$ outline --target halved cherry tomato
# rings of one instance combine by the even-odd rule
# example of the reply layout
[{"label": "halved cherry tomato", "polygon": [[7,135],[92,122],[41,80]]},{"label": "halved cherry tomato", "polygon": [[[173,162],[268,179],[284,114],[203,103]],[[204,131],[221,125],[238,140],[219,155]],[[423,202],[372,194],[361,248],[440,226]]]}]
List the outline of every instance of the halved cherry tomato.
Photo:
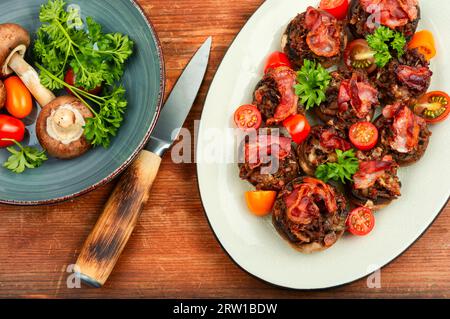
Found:
[{"label": "halved cherry tomato", "polygon": [[408,45],[408,48],[412,49],[417,48],[419,52],[423,54],[424,56],[428,61],[432,59],[436,54],[436,50],[435,41],[433,35],[430,31],[425,30],[415,33]]},{"label": "halved cherry tomato", "polygon": [[[76,78],[76,76],[73,69],[71,67],[66,73],[64,81],[68,84],[72,86],[75,86]],[[94,95],[98,95],[100,94],[102,90],[102,86],[101,85],[91,90],[87,90],[81,87],[76,87],[79,89]],[[66,88],[66,90],[69,94],[74,95],[72,91],[68,88]]]},{"label": "halved cherry tomato", "polygon": [[234,114],[234,120],[237,127],[245,131],[253,129],[257,129],[261,126],[262,120],[261,112],[257,108],[256,106],[252,105],[243,105],[236,110]]},{"label": "halved cherry tomato", "polygon": [[298,114],[297,115],[293,115],[289,117],[283,121],[283,125],[288,131],[293,141],[298,144],[302,143],[308,136],[311,130],[310,125],[305,116]]},{"label": "halved cherry tomato", "polygon": [[449,95],[444,92],[440,91],[434,91],[426,94],[419,99],[417,103],[414,107],[414,112],[419,116],[425,119],[426,122],[431,123],[436,123],[441,122],[448,118],[450,114],[450,99]]},{"label": "halved cherry tomato", "polygon": [[259,216],[264,216],[270,213],[274,205],[277,194],[277,192],[273,191],[250,191],[245,193],[246,202],[249,209],[254,215]]},{"label": "halved cherry tomato", "polygon": [[264,72],[266,73],[271,69],[273,69],[282,66],[286,66],[292,68],[292,65],[289,59],[286,54],[276,51],[278,52],[273,52],[268,58],[266,64]]},{"label": "halved cherry tomato", "polygon": [[20,78],[17,76],[12,76],[3,81],[6,89],[6,108],[9,114],[17,118],[21,119],[27,117],[31,113],[33,106],[33,100],[31,94]]},{"label": "halved cherry tomato", "polygon": [[358,207],[350,212],[347,218],[346,225],[347,223],[347,230],[354,235],[360,236],[364,236],[371,232],[375,225],[375,219],[371,209],[364,207]]},{"label": "halved cherry tomato", "polygon": [[347,0],[321,0],[319,8],[321,9],[328,12],[339,20],[343,20],[347,17],[349,5],[349,1]]},{"label": "halved cherry tomato", "polygon": [[16,118],[6,115],[0,115],[0,146],[1,148],[13,145],[14,143],[10,141],[4,141],[1,139],[13,139],[20,143],[23,139],[25,134],[25,126],[22,121]]},{"label": "halved cherry tomato", "polygon": [[360,122],[352,125],[349,130],[349,136],[350,140],[355,147],[360,150],[365,151],[373,149],[377,145],[379,135],[378,130],[375,125],[370,122]]},{"label": "halved cherry tomato", "polygon": [[366,40],[362,39],[358,39],[349,43],[345,49],[343,59],[348,68],[353,69],[365,69],[369,73],[370,73],[376,70],[375,58],[374,57],[375,53],[369,46]]}]

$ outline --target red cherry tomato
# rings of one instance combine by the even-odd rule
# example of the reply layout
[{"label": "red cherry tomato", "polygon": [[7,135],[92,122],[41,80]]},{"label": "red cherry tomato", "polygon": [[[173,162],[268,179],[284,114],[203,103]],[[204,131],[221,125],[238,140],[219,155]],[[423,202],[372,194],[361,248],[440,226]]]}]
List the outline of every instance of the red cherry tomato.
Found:
[{"label": "red cherry tomato", "polygon": [[434,124],[435,123],[441,122],[448,118],[450,114],[450,99],[449,95],[444,92],[440,91],[433,91],[426,94],[419,99],[417,103],[414,107],[414,112],[419,116],[425,119],[426,122]]},{"label": "red cherry tomato", "polygon": [[359,236],[364,236],[370,233],[373,229],[375,225],[375,219],[371,209],[364,207],[359,207],[351,211],[347,218],[346,225],[347,223],[347,230],[354,235]]},{"label": "red cherry tomato", "polygon": [[1,139],[13,139],[20,143],[23,139],[25,134],[25,126],[22,121],[13,117],[6,115],[0,115],[0,146],[1,148],[13,145],[14,143],[10,141],[4,141]]},{"label": "red cherry tomato", "polygon": [[308,122],[305,116],[298,114],[297,115],[293,115],[289,117],[283,121],[283,125],[288,131],[293,141],[298,144],[302,143],[306,139],[309,134],[311,130],[310,124]]},{"label": "red cherry tomato", "polygon": [[350,128],[349,132],[349,136],[350,140],[355,147],[360,150],[365,151],[373,149],[377,145],[379,135],[378,130],[375,125],[369,122],[361,122],[359,123],[353,124]]},{"label": "red cherry tomato", "polygon": [[349,1],[347,0],[321,0],[319,8],[325,11],[326,11],[335,17],[336,19],[341,20],[345,19],[347,16],[349,5]]},{"label": "red cherry tomato", "polygon": [[260,112],[255,105],[243,105],[236,110],[234,114],[234,120],[237,127],[245,131],[253,129],[258,129],[261,125],[262,121],[262,117]]},{"label": "red cherry tomato", "polygon": [[17,118],[21,119],[27,117],[31,113],[33,106],[33,100],[31,94],[20,78],[17,76],[12,76],[3,81],[6,89],[6,108],[9,114]]},{"label": "red cherry tomato", "polygon": [[[72,86],[75,86],[76,78],[76,76],[72,68],[70,68],[66,73],[64,81],[68,84]],[[79,89],[94,95],[98,95],[100,94],[102,90],[102,86],[101,85],[89,91],[88,91],[83,88],[79,87],[77,88]],[[74,95],[72,91],[68,88],[66,88],[66,90],[69,94]]]},{"label": "red cherry tomato", "polygon": [[265,72],[266,73],[271,69],[273,69],[282,66],[286,66],[292,68],[292,65],[288,58],[286,54],[276,51],[278,52],[273,52],[268,58],[266,64],[264,73]]},{"label": "red cherry tomato", "polygon": [[374,55],[375,54],[369,46],[366,40],[362,39],[358,39],[349,43],[346,48],[344,52],[343,59],[348,68],[352,70],[365,70],[370,73],[376,70],[376,67]]}]

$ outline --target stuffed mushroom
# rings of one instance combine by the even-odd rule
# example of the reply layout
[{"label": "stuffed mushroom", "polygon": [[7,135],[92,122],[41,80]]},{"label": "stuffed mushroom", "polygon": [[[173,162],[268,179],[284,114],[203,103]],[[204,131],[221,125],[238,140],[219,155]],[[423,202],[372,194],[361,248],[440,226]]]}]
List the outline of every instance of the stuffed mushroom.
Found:
[{"label": "stuffed mushroom", "polygon": [[294,180],[283,188],[279,193],[272,212],[272,221],[274,226],[280,235],[291,244],[294,248],[303,253],[311,253],[324,250],[335,244],[345,231],[345,224],[348,213],[346,209],[346,201],[343,195],[338,192],[334,187],[319,180],[311,177],[302,177]]},{"label": "stuffed mushroom", "polygon": [[303,65],[303,60],[307,59],[320,62],[326,68],[338,64],[340,60],[347,43],[347,36],[345,31],[344,22],[338,20],[330,14],[326,12],[312,7],[308,7],[307,11],[298,15],[289,24],[282,38],[282,48],[293,64],[298,68]]},{"label": "stuffed mushroom", "polygon": [[406,104],[396,103],[395,104],[386,106],[383,110],[382,114],[374,123],[379,130],[380,138],[379,144],[384,149],[386,154],[391,155],[396,162],[401,166],[409,165],[418,161],[424,154],[427,148],[431,134],[424,119],[416,116]]},{"label": "stuffed mushroom", "polygon": [[72,159],[80,156],[87,152],[91,146],[84,136],[84,127],[86,123],[86,119],[93,117],[92,112],[81,101],[74,97],[68,96],[62,96],[57,98],[45,106],[40,113],[36,125],[36,131],[38,139],[42,147],[52,156],[61,159]]}]

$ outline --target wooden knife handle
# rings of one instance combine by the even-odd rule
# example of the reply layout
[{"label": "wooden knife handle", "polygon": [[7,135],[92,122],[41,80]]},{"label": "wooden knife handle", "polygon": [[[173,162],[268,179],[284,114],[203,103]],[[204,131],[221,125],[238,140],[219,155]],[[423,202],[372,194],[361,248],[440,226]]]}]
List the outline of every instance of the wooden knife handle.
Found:
[{"label": "wooden knife handle", "polygon": [[149,195],[149,191],[157,175],[161,161],[160,157],[148,151],[144,150],[124,173],[108,201],[101,216],[85,242],[76,263],[81,280],[90,285],[96,287],[101,287],[106,281],[113,269],[131,234],[136,224],[141,212],[143,205],[147,202]]}]

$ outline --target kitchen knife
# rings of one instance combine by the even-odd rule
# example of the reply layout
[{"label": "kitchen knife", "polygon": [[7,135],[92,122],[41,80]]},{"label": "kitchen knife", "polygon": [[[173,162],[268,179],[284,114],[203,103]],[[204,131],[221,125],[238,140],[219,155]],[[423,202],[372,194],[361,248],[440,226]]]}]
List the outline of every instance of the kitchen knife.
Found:
[{"label": "kitchen knife", "polygon": [[149,196],[149,191],[158,173],[162,157],[176,139],[198,93],[207,68],[211,46],[212,38],[210,37],[204,43],[191,60],[180,77],[167,100],[158,120],[155,128],[152,133],[148,144],[122,176],[111,196],[106,204],[102,214],[85,242],[77,260],[75,270],[82,281],[94,287],[101,287],[110,275],[136,224],[142,209]]}]

